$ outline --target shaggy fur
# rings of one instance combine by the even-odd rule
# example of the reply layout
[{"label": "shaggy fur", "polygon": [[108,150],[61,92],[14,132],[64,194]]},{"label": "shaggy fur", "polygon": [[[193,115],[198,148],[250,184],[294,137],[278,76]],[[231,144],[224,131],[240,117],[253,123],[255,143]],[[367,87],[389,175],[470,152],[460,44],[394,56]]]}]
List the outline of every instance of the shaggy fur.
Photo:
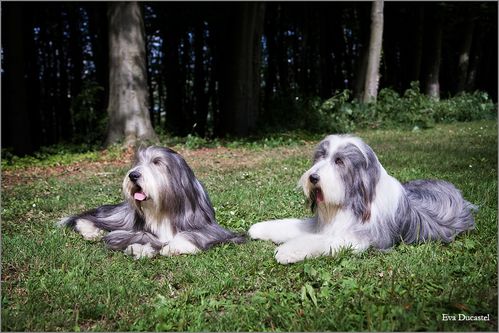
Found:
[{"label": "shaggy fur", "polygon": [[477,207],[464,200],[459,190],[450,183],[438,180],[417,180],[402,184],[386,172],[372,149],[359,138],[346,135],[332,135],[325,138],[316,148],[312,167],[304,173],[299,182],[309,200],[312,210],[317,215],[308,219],[289,219],[260,222],[250,227],[249,234],[253,239],[270,240],[280,245],[275,253],[277,261],[284,264],[300,261],[306,258],[332,254],[336,253],[340,248],[348,247],[356,251],[363,251],[371,246],[380,249],[387,249],[400,242],[409,243],[419,243],[429,241],[451,242],[459,233],[475,228],[472,212]]},{"label": "shaggy fur", "polygon": [[228,242],[239,243],[244,242],[244,237],[233,233],[223,228],[216,222],[215,213],[207,193],[183,158],[172,149],[157,147],[148,147],[137,152],[135,163],[124,179],[123,184],[124,202],[116,205],[106,205],[62,220],[59,224],[67,226],[82,234],[85,239],[96,240],[103,238],[108,247],[115,250],[123,250],[127,253],[136,257],[152,257],[158,252],[163,255],[171,255],[196,252],[208,249],[216,244]]}]

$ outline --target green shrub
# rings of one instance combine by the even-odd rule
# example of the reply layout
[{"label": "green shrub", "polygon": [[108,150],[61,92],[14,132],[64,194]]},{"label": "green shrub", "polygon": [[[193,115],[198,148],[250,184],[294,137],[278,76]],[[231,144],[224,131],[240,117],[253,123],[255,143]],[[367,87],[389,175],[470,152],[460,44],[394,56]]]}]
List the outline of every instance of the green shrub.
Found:
[{"label": "green shrub", "polygon": [[348,90],[344,90],[320,104],[317,111],[322,121],[319,122],[324,130],[331,132],[336,132],[340,133],[345,132],[350,132],[354,130],[356,126],[356,121],[362,116],[355,104],[351,102],[351,92]]},{"label": "green shrub", "polygon": [[387,88],[381,90],[377,101],[373,106],[376,110],[375,115],[377,115],[373,121],[381,123],[385,127],[429,128],[434,126],[434,104],[438,102],[421,93],[417,82],[411,82],[411,88],[406,90],[402,97],[395,91]]},{"label": "green shrub", "polygon": [[493,119],[496,113],[496,107],[486,92],[476,91],[472,93],[463,93],[447,100],[443,100],[435,105],[435,121],[440,122],[467,121],[486,119]]},{"label": "green shrub", "polygon": [[107,113],[98,109],[99,101],[103,98],[104,88],[94,81],[84,81],[82,88],[80,93],[72,99],[70,110],[73,116],[74,126],[75,132],[73,138],[73,142],[77,143],[81,142],[90,143],[100,142],[104,136],[106,131],[108,120]]},{"label": "green shrub", "polygon": [[345,90],[324,101],[317,98],[309,100],[309,104],[304,107],[305,113],[303,126],[309,130],[339,133],[350,132],[358,128],[401,128],[410,129],[419,128],[424,129],[433,127],[438,122],[470,121],[485,119],[493,119],[496,115],[496,106],[485,92],[464,93],[445,100],[438,100],[421,93],[418,82],[412,82],[410,88],[406,90],[402,96],[390,88],[385,88],[380,91],[376,102],[364,104],[352,99],[350,90]]}]

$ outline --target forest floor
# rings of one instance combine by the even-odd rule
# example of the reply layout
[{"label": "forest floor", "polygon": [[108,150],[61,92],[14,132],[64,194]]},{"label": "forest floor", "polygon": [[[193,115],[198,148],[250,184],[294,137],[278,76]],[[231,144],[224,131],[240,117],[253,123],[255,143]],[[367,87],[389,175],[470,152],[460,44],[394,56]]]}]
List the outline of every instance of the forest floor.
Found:
[{"label": "forest floor", "polygon": [[[416,246],[400,245],[386,254],[372,249],[357,256],[345,250],[334,257],[318,258],[287,266],[278,264],[273,257],[275,246],[269,242],[249,241],[242,245],[223,245],[197,255],[134,260],[122,253],[107,250],[102,243],[88,242],[73,232],[55,227],[55,223],[65,216],[104,204],[117,203],[121,198],[121,183],[132,158],[131,150],[102,151],[33,163],[22,163],[5,166],[2,171],[2,331],[408,331],[497,331],[497,121],[476,122],[438,125],[432,129],[412,132],[399,130],[369,130],[357,132],[374,150],[387,171],[402,182],[419,178],[436,178],[451,181],[461,190],[465,198],[481,208],[476,214],[476,229],[459,237],[451,244],[428,243]],[[295,186],[300,175],[308,168],[315,144],[321,139],[319,135],[311,138],[292,138],[288,140],[189,149],[185,144],[174,146],[185,158],[209,192],[220,224],[237,232],[245,232],[253,223],[268,219],[309,216],[303,195]],[[488,320],[458,320],[459,315],[490,315]]]}]

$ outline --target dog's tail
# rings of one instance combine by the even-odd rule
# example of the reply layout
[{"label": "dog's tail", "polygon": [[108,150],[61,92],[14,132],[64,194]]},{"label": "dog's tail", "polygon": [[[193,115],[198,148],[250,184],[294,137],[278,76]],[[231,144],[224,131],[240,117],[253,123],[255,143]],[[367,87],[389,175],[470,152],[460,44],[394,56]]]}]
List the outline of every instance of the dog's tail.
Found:
[{"label": "dog's tail", "polygon": [[478,209],[478,207],[465,200],[459,190],[452,184],[444,181],[434,180],[417,180],[403,184],[406,195],[402,198],[398,208],[397,217],[402,218],[401,229],[402,240],[406,243],[418,243],[433,240],[438,240],[447,243],[453,241],[456,236],[461,233],[468,230],[474,229],[475,225],[472,213]]}]

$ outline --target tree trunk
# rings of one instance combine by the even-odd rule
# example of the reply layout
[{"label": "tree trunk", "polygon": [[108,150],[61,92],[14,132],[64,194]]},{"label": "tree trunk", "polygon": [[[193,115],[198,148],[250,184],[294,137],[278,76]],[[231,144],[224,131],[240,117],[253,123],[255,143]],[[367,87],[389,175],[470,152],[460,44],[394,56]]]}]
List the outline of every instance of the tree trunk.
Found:
[{"label": "tree trunk", "polygon": [[[69,47],[69,54],[71,66],[70,95],[73,102],[80,93],[82,88],[83,60],[83,53],[81,39],[81,33],[79,17],[78,13],[79,7],[73,7],[69,9],[69,21],[70,35],[68,49]],[[74,118],[74,113],[71,117]],[[74,121],[73,124],[74,127]]]},{"label": "tree trunk", "polygon": [[[69,76],[70,68],[68,64],[68,51],[66,39],[67,32],[66,27],[65,16],[61,15],[59,19],[59,26],[56,39],[58,44],[57,51],[57,76],[58,80],[56,85],[57,89],[57,104],[56,108],[57,116],[57,142],[61,141],[61,139],[68,142],[73,135],[72,120],[70,109],[70,100],[67,95],[71,92],[69,84],[70,83]],[[64,12],[65,8],[61,7],[61,12]],[[78,24],[77,18],[75,23]]]},{"label": "tree trunk", "polygon": [[194,43],[195,60],[194,79],[194,88],[195,107],[195,131],[199,136],[204,137],[205,135],[208,110],[208,98],[205,91],[206,87],[206,79],[204,61],[204,54],[203,50],[205,38],[204,37],[204,26],[203,22],[198,22],[195,28]]},{"label": "tree trunk", "polygon": [[277,62],[277,67],[279,78],[279,89],[277,90],[281,95],[288,96],[290,88],[289,72],[288,59],[288,38],[285,34],[285,31],[288,29],[284,21],[283,14],[283,7],[281,3],[277,3],[278,5],[277,14],[278,24],[276,38],[276,42],[277,46],[276,50]]},{"label": "tree trunk", "polygon": [[[328,98],[332,96],[333,67],[332,42],[331,24],[329,21],[331,17],[332,13],[327,10],[327,6],[323,7],[320,13],[320,33],[320,62],[321,74],[320,97],[324,99]],[[339,75],[339,72],[334,74]],[[338,19],[338,16],[334,17]],[[333,21],[337,23],[337,20]]]},{"label": "tree trunk", "polygon": [[405,54],[408,59],[405,63],[405,65],[407,76],[405,81],[402,86],[406,88],[410,87],[410,83],[414,81],[420,81],[421,71],[422,58],[423,54],[423,41],[425,21],[424,18],[425,14],[424,11],[424,7],[420,7],[416,9],[415,17],[412,21],[414,26],[411,30],[411,34],[409,38],[405,41],[406,46],[405,49],[406,50]]},{"label": "tree trunk", "polygon": [[367,67],[363,98],[362,101],[365,103],[376,101],[378,91],[379,79],[379,71],[381,56],[383,29],[383,0],[376,0],[372,2],[371,17],[371,33],[369,47],[369,55]]},{"label": "tree trunk", "polygon": [[148,100],[149,112],[149,116],[151,124],[153,128],[158,125],[156,121],[155,123],[155,115],[154,108],[155,104],[154,93],[154,86],[152,80],[152,78],[153,74],[151,70],[151,66],[149,64],[150,59],[149,58],[149,53],[150,55],[152,50],[148,49],[147,41],[146,43],[146,53],[147,75],[147,80],[148,94],[149,102]]},{"label": "tree trunk", "polygon": [[358,40],[350,42],[350,54],[354,55],[353,45],[360,49],[360,51],[355,58],[353,83],[354,97],[358,101],[362,100],[364,94],[364,90],[367,67],[369,50],[368,51],[369,35],[368,21],[369,15],[369,9],[364,6],[357,6],[352,12],[351,18],[359,23],[359,28]]},{"label": "tree trunk", "polygon": [[13,154],[22,155],[32,152],[31,131],[30,120],[28,108],[28,84],[26,76],[26,47],[25,43],[32,39],[33,35],[22,33],[21,37],[18,32],[27,32],[24,27],[26,19],[22,3],[6,3],[2,8],[2,31],[4,32],[2,40],[2,47],[4,58],[4,72],[2,76],[2,113],[3,117],[2,126],[2,147],[12,149]]},{"label": "tree trunk", "polygon": [[231,27],[233,30],[229,33],[230,38],[226,41],[230,48],[225,71],[224,86],[225,96],[222,107],[222,131],[221,135],[229,134],[239,136],[247,136],[256,126],[260,103],[260,75],[261,41],[265,4],[252,2],[250,3],[236,3],[236,10]]},{"label": "tree trunk", "polygon": [[433,17],[429,18],[434,22],[432,27],[429,28],[430,39],[426,51],[428,51],[425,56],[429,62],[427,67],[425,89],[426,94],[431,97],[436,99],[440,99],[440,84],[439,80],[442,48],[443,29],[442,14],[442,10],[439,8],[433,12]]},{"label": "tree trunk", "polygon": [[347,88],[345,77],[343,73],[344,68],[346,72],[345,52],[346,48],[345,39],[345,34],[343,28],[343,23],[344,3],[335,3],[333,17],[333,22],[329,28],[330,30],[330,37],[334,39],[331,42],[333,57],[328,59],[331,62],[330,67],[332,71],[332,82],[330,90],[330,97],[334,92],[336,90],[342,90]]},{"label": "tree trunk", "polygon": [[464,24],[463,31],[463,35],[462,43],[460,48],[458,64],[458,76],[456,93],[458,93],[466,90],[466,84],[468,73],[469,66],[470,62],[470,54],[473,36],[474,27],[475,23],[473,18],[468,18]]},{"label": "tree trunk", "polygon": [[482,58],[484,46],[484,35],[483,28],[481,28],[479,24],[477,27],[478,33],[476,34],[476,38],[473,38],[472,55],[470,61],[466,84],[465,91],[471,91],[475,90],[476,86],[477,78],[480,65]]},{"label": "tree trunk", "polygon": [[181,135],[186,135],[191,133],[193,129],[194,122],[193,111],[193,102],[192,89],[190,83],[192,81],[191,68],[191,44],[190,40],[189,33],[184,33],[180,43],[181,45],[180,52],[182,56],[181,59],[181,81],[184,86],[184,94],[182,97],[182,111],[183,109],[182,118],[182,122],[184,131]]},{"label": "tree trunk", "polygon": [[[315,76],[315,67],[314,62],[312,59],[315,49],[315,43],[312,24],[309,22],[314,22],[318,21],[318,15],[313,11],[307,3],[302,8],[298,7],[301,11],[303,20],[299,20],[298,24],[301,28],[301,39],[297,44],[298,46],[296,50],[299,55],[300,62],[298,62],[299,66],[297,72],[297,77],[300,95],[308,96],[308,97],[312,96],[316,93],[315,90],[316,81]],[[298,33],[296,37],[298,39]]]},{"label": "tree trunk", "polygon": [[[268,57],[267,64],[267,70],[265,78],[265,82],[264,99],[263,107],[266,113],[269,109],[274,97],[274,91],[276,83],[277,64],[276,63],[277,58],[276,55],[277,44],[276,42],[277,20],[278,4],[271,4],[267,6],[266,12],[272,15],[265,15],[268,16],[265,23],[265,34],[266,36]],[[271,12],[269,13],[269,9]]]},{"label": "tree trunk", "polygon": [[92,4],[88,6],[89,16],[89,22],[88,22],[90,38],[92,44],[93,58],[95,66],[95,75],[97,83],[102,89],[98,96],[98,100],[96,108],[98,113],[101,114],[105,113],[109,98],[109,47],[108,18],[106,14],[106,3],[92,2]]},{"label": "tree trunk", "polygon": [[[226,93],[223,78],[225,77],[226,61],[225,43],[228,35],[227,22],[229,20],[216,20],[210,30],[210,34],[208,37],[208,43],[212,58],[210,73],[211,71],[209,89],[210,103],[213,125],[213,134],[216,136],[221,136],[224,131],[223,128],[224,125],[221,107],[222,102],[225,98]],[[221,11],[224,12],[225,7],[222,7]]]},{"label": "tree trunk", "polygon": [[137,2],[118,2],[110,4],[108,12],[109,20],[110,63],[109,90],[109,102],[108,106],[109,124],[106,144],[112,144],[124,140],[126,145],[134,144],[138,141],[147,141],[157,139],[150,121],[148,107],[148,96],[144,28],[141,10]]},{"label": "tree trunk", "polygon": [[174,22],[168,25],[163,37],[163,52],[165,59],[164,67],[166,84],[166,100],[165,104],[166,112],[166,119],[165,126],[168,131],[176,135],[184,135],[188,133],[184,130],[185,124],[183,117],[182,99],[184,95],[184,85],[181,78],[180,60],[179,55],[180,33],[178,28]]}]

